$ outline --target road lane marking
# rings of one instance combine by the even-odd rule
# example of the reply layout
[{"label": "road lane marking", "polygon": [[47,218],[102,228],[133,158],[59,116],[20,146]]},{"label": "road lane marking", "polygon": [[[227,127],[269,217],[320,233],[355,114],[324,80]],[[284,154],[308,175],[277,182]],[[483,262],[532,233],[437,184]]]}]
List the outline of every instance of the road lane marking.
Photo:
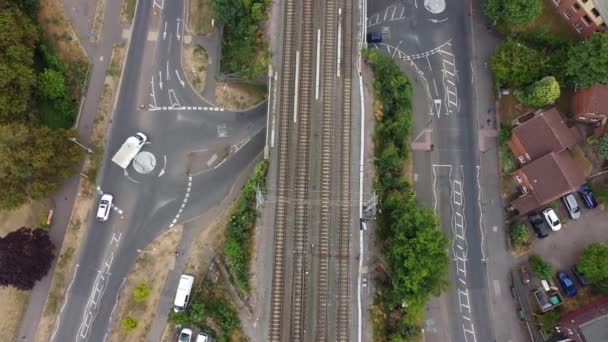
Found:
[{"label": "road lane marking", "polygon": [[300,57],[299,54],[299,50],[297,50],[296,53],[296,62],[295,81],[295,85],[294,102],[294,106],[293,119],[294,123],[297,123],[297,118],[298,102],[299,82],[299,61]]}]

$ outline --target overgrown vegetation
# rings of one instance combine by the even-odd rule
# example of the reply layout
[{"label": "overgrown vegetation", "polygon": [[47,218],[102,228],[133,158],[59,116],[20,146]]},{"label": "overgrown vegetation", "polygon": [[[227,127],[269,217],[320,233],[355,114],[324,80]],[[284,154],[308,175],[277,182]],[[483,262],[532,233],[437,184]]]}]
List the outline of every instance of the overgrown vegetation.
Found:
[{"label": "overgrown vegetation", "polygon": [[485,0],[483,8],[484,14],[496,24],[501,25],[520,25],[529,23],[535,20],[540,15],[542,7],[542,0]]},{"label": "overgrown vegetation", "polygon": [[540,108],[553,104],[560,97],[560,89],[559,84],[554,76],[546,76],[524,89],[517,89],[513,92],[515,97],[526,106]]},{"label": "overgrown vegetation", "polygon": [[601,156],[607,159],[608,159],[608,134],[604,134],[599,140],[598,138],[597,147],[598,151]]},{"label": "overgrown vegetation", "polygon": [[131,316],[127,316],[122,319],[121,324],[122,328],[125,333],[128,333],[133,331],[137,328],[138,322],[136,319]]},{"label": "overgrown vegetation", "polygon": [[134,288],[133,295],[133,299],[137,302],[142,302],[146,301],[149,298],[150,294],[150,290],[151,292],[149,285],[145,283],[140,283]]},{"label": "overgrown vegetation", "polygon": [[521,246],[529,243],[530,233],[527,227],[523,222],[517,221],[510,226],[510,235],[511,241],[514,246]]},{"label": "overgrown vegetation", "polygon": [[223,41],[221,65],[222,72],[229,74],[237,74],[248,79],[253,79],[262,75],[266,71],[268,58],[267,48],[262,33],[262,26],[270,6],[270,0],[213,0],[213,7],[217,19],[223,26]]},{"label": "overgrown vegetation", "polygon": [[501,163],[502,173],[505,175],[509,175],[517,169],[517,164],[515,159],[507,143],[512,136],[512,132],[513,126],[509,123],[501,123],[498,138],[499,145],[498,150]]},{"label": "overgrown vegetation", "polygon": [[205,283],[201,282],[194,293],[191,305],[184,311],[176,313],[172,311],[169,315],[169,320],[175,324],[201,327],[208,331],[213,331],[218,338],[218,341],[228,341],[228,336],[240,331],[241,327],[239,318],[236,310],[230,301],[222,288],[209,282]]},{"label": "overgrown vegetation", "polygon": [[533,255],[529,257],[528,261],[530,265],[532,272],[537,276],[542,279],[550,279],[555,273],[553,266],[548,262],[544,260],[538,255]]},{"label": "overgrown vegetation", "polygon": [[424,307],[431,295],[439,295],[448,285],[446,277],[449,262],[446,251],[450,242],[439,228],[438,220],[432,210],[417,205],[414,192],[402,176],[402,165],[409,155],[407,140],[412,122],[411,102],[412,90],[411,83],[390,58],[383,56],[377,49],[364,52],[366,59],[373,69],[375,76],[374,86],[375,98],[382,100],[382,115],[378,119],[375,131],[376,167],[376,187],[379,191],[383,207],[378,216],[379,235],[385,255],[389,279],[379,285],[380,293],[375,299],[375,304],[372,310],[375,340],[399,341],[412,339],[421,333],[417,324],[422,317]]},{"label": "overgrown vegetation", "polygon": [[585,274],[595,290],[600,293],[608,293],[608,244],[600,242],[598,243],[594,243],[586,246],[582,254],[578,260],[577,266],[580,271]]},{"label": "overgrown vegetation", "polygon": [[232,214],[226,230],[226,242],[224,250],[227,258],[227,265],[230,271],[234,276],[237,287],[245,293],[249,292],[250,286],[249,280],[250,274],[251,245],[254,225],[257,217],[257,210],[255,206],[255,198],[257,189],[265,189],[266,179],[266,173],[268,165],[268,161],[262,161],[256,165],[251,176],[242,188],[241,193],[235,208]]}]

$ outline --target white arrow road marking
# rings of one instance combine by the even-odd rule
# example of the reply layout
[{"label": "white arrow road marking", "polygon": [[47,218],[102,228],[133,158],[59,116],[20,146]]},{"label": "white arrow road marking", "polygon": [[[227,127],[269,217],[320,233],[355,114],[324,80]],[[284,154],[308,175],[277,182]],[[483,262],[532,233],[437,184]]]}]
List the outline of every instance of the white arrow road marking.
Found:
[{"label": "white arrow road marking", "polygon": [[180,23],[178,19],[177,26],[177,31],[176,35],[178,40],[180,40],[181,37],[180,32]]},{"label": "white arrow road marking", "polygon": [[177,69],[175,69],[175,73],[182,87],[185,87],[185,83],[181,78],[179,74]]},{"label": "white arrow road marking", "polygon": [[163,88],[162,75],[162,71],[159,70],[159,85],[161,91]]},{"label": "white arrow road marking", "polygon": [[437,116],[438,118],[440,117],[440,113],[441,109],[442,101],[441,99],[434,99],[434,103],[436,111]]},{"label": "white arrow road marking", "polygon": [[170,80],[169,65],[169,61],[167,61],[166,64],[166,80],[168,81]]},{"label": "white arrow road marking", "polygon": [[153,79],[153,76],[151,79],[151,91],[150,96],[151,96],[154,103],[152,106],[153,107],[157,108],[157,104],[155,94]]},{"label": "white arrow road marking", "polygon": [[170,88],[169,93],[169,94],[171,105],[172,108],[176,108],[181,107],[174,90]]},{"label": "white arrow road marking", "polygon": [[166,38],[167,30],[167,22],[165,21],[163,36],[163,40],[167,39]]}]

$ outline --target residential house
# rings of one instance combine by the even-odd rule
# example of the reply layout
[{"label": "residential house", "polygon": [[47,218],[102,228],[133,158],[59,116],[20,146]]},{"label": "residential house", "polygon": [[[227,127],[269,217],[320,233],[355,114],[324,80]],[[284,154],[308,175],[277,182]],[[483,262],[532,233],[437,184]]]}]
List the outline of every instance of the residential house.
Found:
[{"label": "residential house", "polygon": [[551,109],[537,112],[532,118],[513,128],[512,137],[507,143],[521,167],[512,174],[522,194],[510,203],[513,208],[523,215],[541,207],[569,193],[577,190],[585,181],[585,177],[568,149],[583,139],[575,127],[568,127],[563,117],[555,107]]},{"label": "residential house", "polygon": [[608,0],[552,0],[552,2],[561,16],[578,35],[582,38],[587,38],[596,32],[601,32],[607,30],[608,10]]},{"label": "residential house", "polygon": [[588,88],[579,89],[572,98],[572,112],[575,119],[580,122],[590,124],[597,128],[599,128],[598,135],[601,135],[605,126],[608,121],[608,85],[600,84],[595,84]]}]

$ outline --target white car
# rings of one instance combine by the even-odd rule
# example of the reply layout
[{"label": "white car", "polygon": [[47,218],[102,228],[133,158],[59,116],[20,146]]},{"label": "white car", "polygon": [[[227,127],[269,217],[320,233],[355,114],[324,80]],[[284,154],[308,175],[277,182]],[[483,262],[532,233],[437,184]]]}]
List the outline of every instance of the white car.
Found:
[{"label": "white car", "polygon": [[197,336],[196,342],[211,342],[211,340],[208,335],[202,332],[199,332],[199,334]]},{"label": "white car", "polygon": [[581,216],[581,212],[578,204],[573,194],[571,193],[561,198],[567,210],[570,217],[575,220],[580,218]]},{"label": "white car", "polygon": [[98,220],[104,222],[108,220],[113,201],[113,196],[110,194],[105,193],[107,194],[103,194],[100,200],[98,207],[97,214],[96,216]]},{"label": "white car", "polygon": [[192,330],[187,328],[183,328],[180,333],[178,340],[180,342],[190,342],[193,332]]},{"label": "white car", "polygon": [[561,225],[560,221],[555,212],[552,208],[545,208],[547,209],[543,210],[543,215],[545,219],[553,231],[558,231],[561,229]]}]

